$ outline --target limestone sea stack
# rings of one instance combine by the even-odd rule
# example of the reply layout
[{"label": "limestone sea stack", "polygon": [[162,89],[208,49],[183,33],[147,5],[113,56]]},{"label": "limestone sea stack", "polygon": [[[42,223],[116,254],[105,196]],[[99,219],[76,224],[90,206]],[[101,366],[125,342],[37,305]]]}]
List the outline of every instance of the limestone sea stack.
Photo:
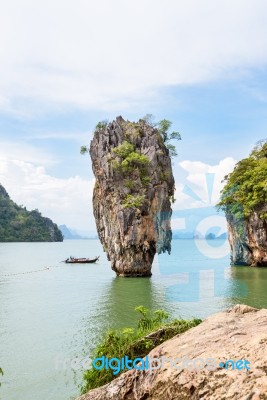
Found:
[{"label": "limestone sea stack", "polygon": [[225,177],[226,184],[222,192],[221,200],[219,205],[225,212],[228,228],[228,235],[231,251],[231,258],[232,264],[241,265],[260,266],[267,266],[267,140],[262,140],[256,145],[249,157],[243,159],[237,163],[232,173]]},{"label": "limestone sea stack", "polygon": [[99,237],[113,270],[120,276],[150,276],[152,263],[156,253],[170,252],[172,234],[170,224],[171,212],[171,201],[173,197],[175,188],[169,151],[159,130],[144,120],[133,122],[126,121],[121,117],[117,117],[114,121],[108,123],[99,123],[96,128],[93,139],[90,145],[90,153],[95,180],[93,196],[93,210]]}]

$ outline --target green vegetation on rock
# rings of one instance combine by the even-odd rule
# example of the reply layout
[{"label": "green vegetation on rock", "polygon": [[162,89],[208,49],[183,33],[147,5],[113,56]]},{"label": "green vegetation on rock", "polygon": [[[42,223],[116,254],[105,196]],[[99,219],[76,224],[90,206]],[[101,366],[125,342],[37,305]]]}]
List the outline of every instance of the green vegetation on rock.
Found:
[{"label": "green vegetation on rock", "polygon": [[[199,319],[185,320],[169,320],[169,316],[164,310],[157,310],[152,313],[142,305],[134,309],[141,314],[137,328],[126,328],[118,330],[111,330],[107,332],[102,341],[97,347],[92,358],[92,359],[104,356],[110,359],[115,357],[119,359],[127,355],[130,359],[143,358],[154,348],[163,342],[196,326],[203,321]],[[91,369],[84,373],[84,384],[82,388],[82,393],[86,393],[87,391],[105,384],[111,381],[122,373],[126,371],[126,369],[115,375],[111,369],[103,369],[99,370]]]},{"label": "green vegetation on rock", "polygon": [[[107,160],[112,176],[116,183],[113,187],[120,191],[121,197],[121,203],[124,208],[132,208],[139,209],[143,206],[149,185],[154,186],[153,179],[157,178],[157,174],[150,174],[154,170],[164,170],[160,172],[161,184],[168,183],[171,179],[171,172],[168,171],[167,164],[163,166],[162,161],[166,157],[172,157],[177,155],[176,147],[170,143],[173,139],[180,140],[181,136],[178,132],[170,131],[172,123],[167,118],[153,124],[153,116],[148,114],[137,122],[125,121],[121,118],[118,130],[122,136],[122,141],[114,140],[116,147],[111,147]],[[105,132],[108,134],[112,128],[112,123],[107,125],[107,121],[100,121],[95,128],[94,133],[97,137]],[[156,149],[156,156],[149,150],[148,141],[144,146],[139,147],[146,134],[154,136],[156,139],[153,144]],[[80,150],[81,154],[89,153],[89,146],[83,145]],[[152,165],[150,158],[154,158]],[[116,139],[118,133],[115,136]]]},{"label": "green vegetation on rock", "polygon": [[[107,125],[108,124],[108,120],[102,120],[97,123],[94,130],[94,133],[99,132],[104,129]],[[85,154],[89,152],[89,147],[85,145],[82,145],[80,148],[80,154],[84,155]]]},{"label": "green vegetation on rock", "polygon": [[229,213],[237,218],[248,217],[250,216],[252,212],[259,212],[259,217],[263,219],[267,219],[267,213],[262,211],[263,206],[267,205],[267,142],[261,140],[253,150],[248,158],[243,159],[236,164],[234,171],[225,177],[226,185],[222,191],[221,200],[218,205],[222,209],[227,213]]},{"label": "green vegetation on rock", "polygon": [[99,121],[96,125],[95,130],[95,132],[99,131],[103,129],[107,126],[108,122],[108,120],[101,120],[103,121]]},{"label": "green vegetation on rock", "polygon": [[[120,115],[101,130],[95,132],[88,148],[92,163],[92,168],[96,181],[93,193],[93,206],[98,235],[111,263],[111,267],[118,276],[133,276],[140,277],[151,276],[151,268],[155,253],[171,252],[171,229],[170,225],[171,211],[171,200],[175,190],[170,153],[158,129],[152,126],[143,119],[133,122],[124,119]],[[156,218],[163,211],[165,218]],[[164,132],[169,127],[163,127]]]},{"label": "green vegetation on rock", "polygon": [[135,151],[134,145],[126,141],[124,141],[121,145],[117,147],[112,149],[112,152],[117,155],[123,159],[127,158],[131,153]]},{"label": "green vegetation on rock", "polygon": [[135,208],[139,209],[143,205],[145,197],[144,195],[139,195],[133,196],[135,195],[128,194],[123,201],[123,208]]},{"label": "green vegetation on rock", "polygon": [[172,140],[181,140],[181,136],[179,132],[175,131],[170,132],[170,129],[172,125],[172,122],[166,119],[164,119],[156,123],[152,122],[154,118],[152,114],[147,114],[147,115],[143,117],[143,120],[150,125],[158,130],[159,134],[168,150],[171,158],[175,157],[178,155],[176,149],[174,145],[169,142]]},{"label": "green vegetation on rock", "polygon": [[0,242],[22,242],[26,241],[35,242],[63,241],[63,237],[61,232],[57,226],[48,218],[43,217],[38,210],[27,211],[25,207],[19,206],[9,198],[9,196],[3,186],[0,185]]},{"label": "green vegetation on rock", "polygon": [[[158,122],[153,122],[154,118],[153,114],[147,114],[141,119],[146,123],[151,126],[157,129],[159,134],[165,145],[168,150],[171,157],[175,157],[178,155],[176,149],[174,145],[169,142],[175,140],[181,140],[181,134],[176,131],[169,132],[172,125],[172,122],[166,119],[164,119]],[[130,135],[135,137],[141,134],[140,130],[136,123],[128,122],[128,123],[132,128]],[[98,122],[95,128],[95,133],[105,129],[108,123],[108,120],[104,120],[99,122]],[[90,151],[87,145],[81,145],[80,152],[82,155]]]},{"label": "green vegetation on rock", "polygon": [[[149,158],[145,155],[141,154],[140,150],[136,150],[133,144],[125,140],[121,145],[112,149],[112,155],[117,158],[111,160],[111,165],[115,173],[119,173],[121,179],[123,179],[125,187],[136,193],[126,195],[122,202],[123,208],[135,208],[139,209],[143,205],[145,196],[141,194],[138,194],[140,190],[148,185],[150,181],[148,174]],[[135,179],[131,179],[134,175]]]},{"label": "green vegetation on rock", "polygon": [[117,147],[112,149],[112,153],[119,157],[119,160],[113,160],[113,168],[118,171],[125,173],[130,173],[136,170],[140,171],[140,174],[145,174],[147,166],[149,165],[149,161],[148,157],[135,150],[134,145],[126,141],[125,140],[122,144]]}]

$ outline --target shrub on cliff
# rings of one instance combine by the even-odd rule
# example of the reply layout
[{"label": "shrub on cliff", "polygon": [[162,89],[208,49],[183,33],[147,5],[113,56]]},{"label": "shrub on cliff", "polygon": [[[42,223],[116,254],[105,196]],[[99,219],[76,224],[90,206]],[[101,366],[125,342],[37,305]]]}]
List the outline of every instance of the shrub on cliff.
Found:
[{"label": "shrub on cliff", "polygon": [[[182,333],[202,322],[200,319],[184,320],[169,320],[169,316],[164,310],[157,310],[152,313],[142,305],[134,309],[141,314],[137,328],[126,328],[119,330],[112,330],[107,332],[102,341],[96,348],[93,358],[98,358],[104,356],[110,359],[115,357],[120,359],[127,355],[130,359],[143,358],[155,347],[178,334]],[[102,370],[90,369],[84,375],[84,384],[82,388],[82,393],[86,393],[87,391],[105,384],[118,377],[118,375],[126,371],[126,369],[122,370],[119,374],[114,375],[112,370],[103,368]]]},{"label": "shrub on cliff", "polygon": [[112,153],[119,159],[112,160],[112,165],[115,171],[119,171],[127,175],[135,171],[139,171],[139,175],[145,177],[146,173],[146,169],[149,164],[149,160],[148,157],[142,154],[135,149],[135,146],[127,141],[123,141],[123,143],[117,147],[113,148]]},{"label": "shrub on cliff", "polygon": [[145,199],[144,196],[140,195],[136,195],[136,196],[129,194],[128,194],[123,201],[123,208],[137,208],[139,209],[143,204]]},{"label": "shrub on cliff", "polygon": [[267,204],[267,142],[261,140],[253,150],[248,158],[243,159],[236,164],[234,171],[225,177],[226,185],[222,191],[221,200],[218,205],[223,210],[241,218],[242,216],[247,217],[254,211],[259,212],[259,216],[263,219],[267,219],[267,213],[261,210],[263,206]]},{"label": "shrub on cliff", "polygon": [[169,151],[170,157],[172,158],[177,156],[177,154],[176,147],[172,144],[169,142],[172,140],[181,140],[181,136],[179,132],[175,131],[170,132],[170,129],[172,125],[172,122],[166,119],[164,119],[156,123],[152,122],[154,118],[152,114],[148,114],[142,118],[149,124],[157,129],[162,139]]},{"label": "shrub on cliff", "polygon": [[[172,122],[166,119],[164,119],[158,122],[153,122],[154,118],[153,114],[147,114],[141,119],[149,125],[157,129],[159,134],[169,151],[171,157],[177,156],[176,147],[169,141],[176,140],[181,140],[181,134],[176,131],[169,132],[172,125]],[[108,120],[104,120],[99,122],[98,122],[95,128],[95,133],[103,129],[107,126]],[[80,149],[80,153],[83,155],[89,151],[88,146],[84,145]],[[121,145],[121,150],[126,150],[132,148],[132,151],[134,151],[134,147],[127,147],[125,143]],[[133,146],[129,142],[128,145]],[[131,150],[129,153],[130,154]]]},{"label": "shrub on cliff", "polygon": [[[111,159],[111,164],[114,171],[120,173],[120,179],[123,179],[126,187],[136,194],[127,194],[122,202],[123,208],[133,208],[140,209],[144,202],[146,196],[138,194],[141,187],[145,187],[149,184],[150,180],[147,169],[149,165],[149,159],[146,155],[142,154],[137,150],[133,144],[125,140],[124,140],[122,144],[112,149],[112,154],[115,158]],[[136,176],[135,182],[131,178],[134,172]],[[139,179],[139,185],[138,182],[137,176]]]}]

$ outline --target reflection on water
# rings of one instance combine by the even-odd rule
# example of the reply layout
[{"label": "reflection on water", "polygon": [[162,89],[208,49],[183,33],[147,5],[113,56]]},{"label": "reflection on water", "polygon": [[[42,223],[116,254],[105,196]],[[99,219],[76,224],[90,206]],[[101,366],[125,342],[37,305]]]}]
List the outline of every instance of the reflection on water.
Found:
[{"label": "reflection on water", "polygon": [[[230,270],[231,281],[233,286],[231,294],[233,301],[246,304],[258,308],[267,307],[267,267],[254,268],[245,266],[233,266]],[[247,289],[240,294],[239,294],[235,287],[238,285],[242,285]]]},{"label": "reflection on water", "polygon": [[105,307],[106,320],[108,320],[108,324],[113,327],[122,327],[134,324],[137,319],[137,313],[133,310],[137,306],[142,305],[150,309],[156,309],[160,307],[168,310],[168,304],[164,297],[160,295],[160,291],[154,281],[149,278],[140,279],[138,278],[132,278],[126,279],[119,277],[114,277],[111,282],[111,283],[106,286],[107,293]]},{"label": "reflection on water", "polygon": [[[83,319],[82,323],[87,333],[88,340],[86,342],[84,354],[91,353],[95,346],[100,340],[107,329],[113,329],[137,326],[138,314],[135,310],[135,307],[142,305],[148,309],[155,310],[160,308],[165,310],[171,314],[172,310],[170,305],[164,295],[163,288],[150,278],[132,278],[112,277],[109,282],[104,285],[102,289],[102,294],[95,310],[91,312]],[[92,333],[92,323],[95,325]]]},{"label": "reflection on water", "polygon": [[[3,384],[0,390],[0,398],[11,400],[71,400],[79,394],[78,384],[82,381],[82,371],[74,372],[70,367],[68,362],[56,365],[56,359],[64,360],[91,355],[95,346],[100,340],[107,328],[129,327],[136,325],[137,313],[133,310],[139,304],[151,309],[164,309],[173,316],[188,318],[194,316],[203,318],[237,303],[243,303],[258,307],[267,307],[267,269],[243,267],[229,267],[229,257],[220,258],[204,257],[199,251],[194,240],[174,240],[172,255],[162,255],[155,259],[152,278],[116,278],[97,239],[87,241],[66,241],[62,243],[0,243],[0,365],[4,370]],[[100,255],[100,262],[96,264],[82,265],[68,265],[59,262],[71,255],[83,257]],[[50,269],[44,270],[47,265]]]}]

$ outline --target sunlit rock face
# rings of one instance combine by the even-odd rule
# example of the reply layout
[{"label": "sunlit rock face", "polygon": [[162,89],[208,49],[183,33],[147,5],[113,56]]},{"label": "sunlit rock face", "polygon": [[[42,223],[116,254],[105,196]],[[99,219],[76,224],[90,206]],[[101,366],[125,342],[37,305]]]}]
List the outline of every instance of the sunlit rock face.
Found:
[{"label": "sunlit rock face", "polygon": [[259,216],[267,212],[267,205],[261,207],[255,212],[251,213],[251,215],[243,220],[237,222],[232,214],[226,213],[228,228],[228,235],[231,251],[231,258],[232,264],[239,265],[262,266],[267,266],[267,220]]},{"label": "sunlit rock face", "polygon": [[110,123],[101,125],[95,132],[90,148],[93,171],[96,179],[93,196],[93,208],[99,237],[113,269],[118,276],[150,276],[152,263],[156,253],[170,252],[172,235],[170,226],[171,208],[171,199],[174,193],[174,181],[169,153],[158,131],[143,120],[133,123],[119,117]]}]

